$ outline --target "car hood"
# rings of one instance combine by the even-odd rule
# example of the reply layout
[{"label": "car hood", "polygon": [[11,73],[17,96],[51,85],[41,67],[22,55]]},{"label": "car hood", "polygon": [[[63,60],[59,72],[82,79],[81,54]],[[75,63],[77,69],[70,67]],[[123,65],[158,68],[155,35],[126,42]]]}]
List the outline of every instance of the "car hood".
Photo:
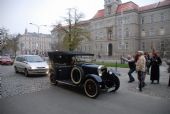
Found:
[{"label": "car hood", "polygon": [[44,62],[28,62],[29,65],[34,68],[48,68],[48,66],[47,62],[43,61]]}]

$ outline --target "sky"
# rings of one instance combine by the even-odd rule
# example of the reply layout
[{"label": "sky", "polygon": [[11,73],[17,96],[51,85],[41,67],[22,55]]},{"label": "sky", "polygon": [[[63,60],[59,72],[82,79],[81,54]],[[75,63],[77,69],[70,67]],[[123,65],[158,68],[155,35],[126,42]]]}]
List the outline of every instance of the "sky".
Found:
[{"label": "sky", "polygon": [[[39,26],[40,26],[40,28],[39,32],[41,33],[50,34],[50,30],[52,30],[52,25],[55,25],[60,22],[63,22],[63,17],[67,17],[66,13],[68,8],[74,8],[78,9],[78,11],[84,14],[84,18],[82,19],[86,20],[90,19],[94,16],[97,11],[104,8],[104,0],[0,0],[0,12],[1,10],[0,17],[0,28],[3,27],[7,29],[8,29],[9,34],[19,34],[17,33],[23,34],[25,30],[26,27],[29,33],[30,32],[38,32],[38,28],[34,25],[28,24],[31,23],[35,24]],[[142,6],[158,2],[161,0],[122,0],[122,3],[129,2],[127,1],[132,1],[137,4],[137,5]],[[40,25],[48,25],[45,27]]]}]

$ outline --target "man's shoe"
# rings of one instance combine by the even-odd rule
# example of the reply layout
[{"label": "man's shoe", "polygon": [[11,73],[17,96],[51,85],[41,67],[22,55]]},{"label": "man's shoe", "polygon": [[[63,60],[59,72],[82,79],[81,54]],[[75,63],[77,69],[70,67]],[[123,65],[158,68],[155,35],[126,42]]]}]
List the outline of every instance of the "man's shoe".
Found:
[{"label": "man's shoe", "polygon": [[147,84],[144,82],[143,81],[142,87],[145,87]]},{"label": "man's shoe", "polygon": [[130,83],[131,83],[135,80],[131,80],[129,81],[127,82]]}]

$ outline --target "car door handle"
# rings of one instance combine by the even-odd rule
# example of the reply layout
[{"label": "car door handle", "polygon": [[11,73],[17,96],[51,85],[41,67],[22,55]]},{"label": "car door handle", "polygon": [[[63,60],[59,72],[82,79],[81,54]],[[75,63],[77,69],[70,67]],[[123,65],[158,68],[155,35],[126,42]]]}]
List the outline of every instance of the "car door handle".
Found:
[{"label": "car door handle", "polygon": [[63,70],[58,70],[61,71]]}]

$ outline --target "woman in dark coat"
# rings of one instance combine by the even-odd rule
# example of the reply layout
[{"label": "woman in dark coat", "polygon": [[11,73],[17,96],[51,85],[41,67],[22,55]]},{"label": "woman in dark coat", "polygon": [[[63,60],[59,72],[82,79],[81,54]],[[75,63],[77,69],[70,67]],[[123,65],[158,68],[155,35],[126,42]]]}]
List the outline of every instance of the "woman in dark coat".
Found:
[{"label": "woman in dark coat", "polygon": [[160,72],[159,66],[162,64],[161,58],[156,54],[158,53],[153,53],[151,60],[151,78],[150,76],[151,84],[153,84],[155,79],[156,80],[157,80],[158,85],[159,84]]}]

